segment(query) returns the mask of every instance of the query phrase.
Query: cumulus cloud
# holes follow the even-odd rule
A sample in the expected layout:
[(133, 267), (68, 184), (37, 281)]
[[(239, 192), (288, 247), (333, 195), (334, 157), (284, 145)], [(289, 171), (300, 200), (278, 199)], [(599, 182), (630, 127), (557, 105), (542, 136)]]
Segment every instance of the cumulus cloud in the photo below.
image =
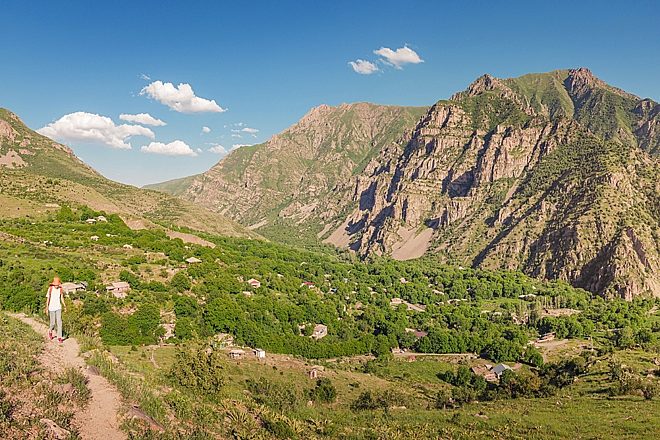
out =
[(402, 69), (403, 66), (407, 64), (418, 64), (424, 62), (416, 52), (408, 47), (404, 46), (395, 50), (386, 47), (382, 47), (379, 49), (374, 51), (374, 54), (379, 55), (382, 61), (398, 69)]
[(141, 147), (141, 152), (171, 156), (197, 156), (197, 153), (191, 147), (181, 140), (176, 140), (169, 143), (152, 142), (148, 145)]
[(231, 132), (235, 134), (232, 134), (232, 137), (240, 138), (243, 137), (239, 134), (241, 133), (245, 133), (251, 135), (256, 138), (256, 133), (260, 132), (259, 131), (258, 129), (249, 127), (245, 127), (241, 129), (232, 129)]
[(42, 135), (64, 142), (82, 142), (102, 144), (119, 149), (132, 149), (131, 143), (127, 141), (134, 136), (144, 136), (154, 140), (156, 134), (148, 128), (137, 125), (122, 124), (117, 126), (109, 117), (83, 112), (75, 112), (63, 116), (59, 119), (37, 130)]
[(211, 129), (209, 127), (205, 126), (202, 127), (202, 132), (205, 133), (210, 133), (211, 131)]
[(168, 125), (163, 121), (156, 118), (147, 113), (140, 113), (138, 114), (120, 114), (119, 119), (126, 121), (144, 125), (159, 126), (163, 126)]
[(359, 59), (355, 61), (351, 61), (348, 63), (356, 73), (364, 75), (369, 75), (379, 71), (378, 66), (370, 61)]
[(209, 152), (217, 154), (223, 155), (227, 154), (227, 150), (221, 145), (219, 144), (215, 144), (210, 148), (208, 150)]
[(146, 95), (155, 100), (167, 106), (171, 109), (181, 113), (222, 112), (227, 110), (218, 105), (214, 100), (210, 100), (196, 96), (190, 84), (181, 83), (177, 86), (171, 83), (164, 83), (161, 81), (156, 81), (151, 83), (140, 91), (140, 95)]

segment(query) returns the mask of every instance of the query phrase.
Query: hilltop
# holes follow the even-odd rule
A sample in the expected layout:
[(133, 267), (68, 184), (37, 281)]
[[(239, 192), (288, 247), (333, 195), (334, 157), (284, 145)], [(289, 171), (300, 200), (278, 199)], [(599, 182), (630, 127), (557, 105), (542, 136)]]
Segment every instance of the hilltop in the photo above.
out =
[(87, 206), (98, 211), (120, 214), (127, 223), (137, 228), (168, 226), (180, 227), (232, 236), (259, 237), (232, 220), (183, 200), (158, 192), (141, 189), (115, 182), (105, 178), (75, 156), (71, 149), (31, 130), (15, 114), (5, 109), (0, 109), (0, 183), (1, 217), (10, 217), (42, 214), (59, 209), (59, 205)]
[(263, 144), (237, 149), (206, 173), (174, 182), (150, 186), (222, 213), (271, 238), (306, 245), (318, 241), (353, 250), (363, 256), (388, 255), (401, 260), (426, 255), (475, 267), (516, 269), (536, 277), (565, 280), (604, 296), (660, 295), (660, 197), (658, 157), (660, 145), (660, 105), (606, 84), (584, 67), (503, 79), (484, 74), (461, 92), (426, 109), (355, 104), (315, 108), (298, 123)]

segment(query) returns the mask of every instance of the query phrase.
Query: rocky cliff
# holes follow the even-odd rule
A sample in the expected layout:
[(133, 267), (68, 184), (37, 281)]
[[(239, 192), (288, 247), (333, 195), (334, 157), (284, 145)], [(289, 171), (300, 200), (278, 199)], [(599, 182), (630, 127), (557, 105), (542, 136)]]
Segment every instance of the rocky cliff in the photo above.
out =
[(360, 202), (343, 227), (351, 247), (363, 255), (387, 254), (404, 259), (417, 257), (430, 252), (445, 258), (481, 267), (517, 269), (538, 277), (563, 279), (597, 293), (630, 297), (640, 294), (660, 295), (659, 258), (660, 208), (658, 164), (657, 105), (604, 84), (584, 68), (506, 80), (501, 80), (485, 75), (447, 101), (437, 102), (419, 123), (401, 154), (386, 151), (372, 160), (356, 182), (354, 200)]
[[(207, 172), (182, 183), (181, 195), (186, 199), (219, 212), (261, 231), (280, 225), (280, 230), (290, 230), (294, 240), (300, 228), (311, 228), (312, 233), (322, 235), (324, 227), (350, 212), (354, 178), (362, 172), (365, 166), (382, 148), (405, 144), (400, 138), (409, 132), (426, 109), (356, 103), (334, 107), (322, 105), (311, 110), (296, 124), (262, 144), (242, 147), (234, 151)], [(165, 184), (165, 189), (173, 187), (181, 187), (170, 182)], [(163, 189), (163, 185), (149, 186), (156, 189)]]

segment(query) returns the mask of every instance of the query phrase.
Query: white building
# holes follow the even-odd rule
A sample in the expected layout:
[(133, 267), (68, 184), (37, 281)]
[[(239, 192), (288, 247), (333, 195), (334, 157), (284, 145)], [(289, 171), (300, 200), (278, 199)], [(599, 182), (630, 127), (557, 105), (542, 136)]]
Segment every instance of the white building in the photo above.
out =
[(264, 359), (266, 358), (266, 354), (265, 350), (261, 349), (254, 349), (253, 351), (256, 358), (259, 359)]
[(326, 336), (327, 336), (328, 332), (327, 326), (322, 324), (316, 324), (312, 333), (311, 337), (318, 340)]

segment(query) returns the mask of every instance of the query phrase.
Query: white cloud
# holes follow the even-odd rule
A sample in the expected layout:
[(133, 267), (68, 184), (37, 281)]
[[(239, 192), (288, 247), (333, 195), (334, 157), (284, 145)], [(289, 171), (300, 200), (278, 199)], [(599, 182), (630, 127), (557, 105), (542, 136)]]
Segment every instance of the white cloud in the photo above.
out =
[(223, 155), (227, 154), (227, 150), (221, 145), (220, 144), (216, 144), (207, 150), (208, 151), (212, 153)]
[(231, 136), (231, 137), (236, 138), (242, 138), (242, 136), (241, 135), (237, 133), (233, 133)]
[(159, 142), (152, 142), (148, 145), (140, 147), (142, 152), (149, 153), (171, 156), (197, 156), (197, 154), (191, 147), (181, 140), (176, 140), (166, 144)]
[(374, 51), (374, 53), (382, 57), (381, 60), (386, 63), (393, 66), (398, 69), (402, 69), (403, 66), (407, 64), (416, 64), (424, 62), (416, 52), (408, 47), (404, 46), (395, 50), (386, 47), (382, 47), (379, 49)]
[(152, 78), (148, 75), (143, 73), (139, 75), (142, 80), (150, 81), (151, 79)]
[(120, 114), (119, 119), (129, 122), (138, 123), (138, 124), (156, 126), (163, 126), (168, 125), (163, 121), (156, 118), (147, 113), (141, 113), (137, 114)]
[(140, 91), (140, 95), (147, 95), (151, 98), (167, 106), (171, 109), (183, 113), (220, 112), (227, 111), (218, 105), (214, 100), (210, 100), (196, 96), (190, 84), (181, 83), (177, 86), (171, 83), (164, 83), (161, 81), (156, 81), (151, 83)]
[[(256, 133), (260, 131), (257, 129), (249, 127), (244, 127), (246, 128), (238, 129), (232, 129), (231, 132), (234, 133), (245, 133), (250, 134), (254, 137), (256, 137)], [(238, 136), (234, 136), (239, 138), (241, 137), (239, 134)]]
[(156, 134), (148, 128), (137, 125), (130, 125), (126, 124), (116, 125), (109, 117), (83, 112), (75, 112), (64, 116), (36, 131), (43, 135), (64, 142), (82, 142), (103, 144), (118, 149), (132, 149), (131, 143), (127, 141), (134, 136), (144, 136), (154, 140)]
[(211, 129), (209, 127), (205, 126), (202, 127), (202, 132), (205, 133), (210, 133), (211, 131)]
[(369, 61), (360, 59), (355, 60), (357, 61), (351, 61), (348, 63), (352, 68), (355, 72), (364, 75), (370, 75), (380, 70), (377, 65)]

